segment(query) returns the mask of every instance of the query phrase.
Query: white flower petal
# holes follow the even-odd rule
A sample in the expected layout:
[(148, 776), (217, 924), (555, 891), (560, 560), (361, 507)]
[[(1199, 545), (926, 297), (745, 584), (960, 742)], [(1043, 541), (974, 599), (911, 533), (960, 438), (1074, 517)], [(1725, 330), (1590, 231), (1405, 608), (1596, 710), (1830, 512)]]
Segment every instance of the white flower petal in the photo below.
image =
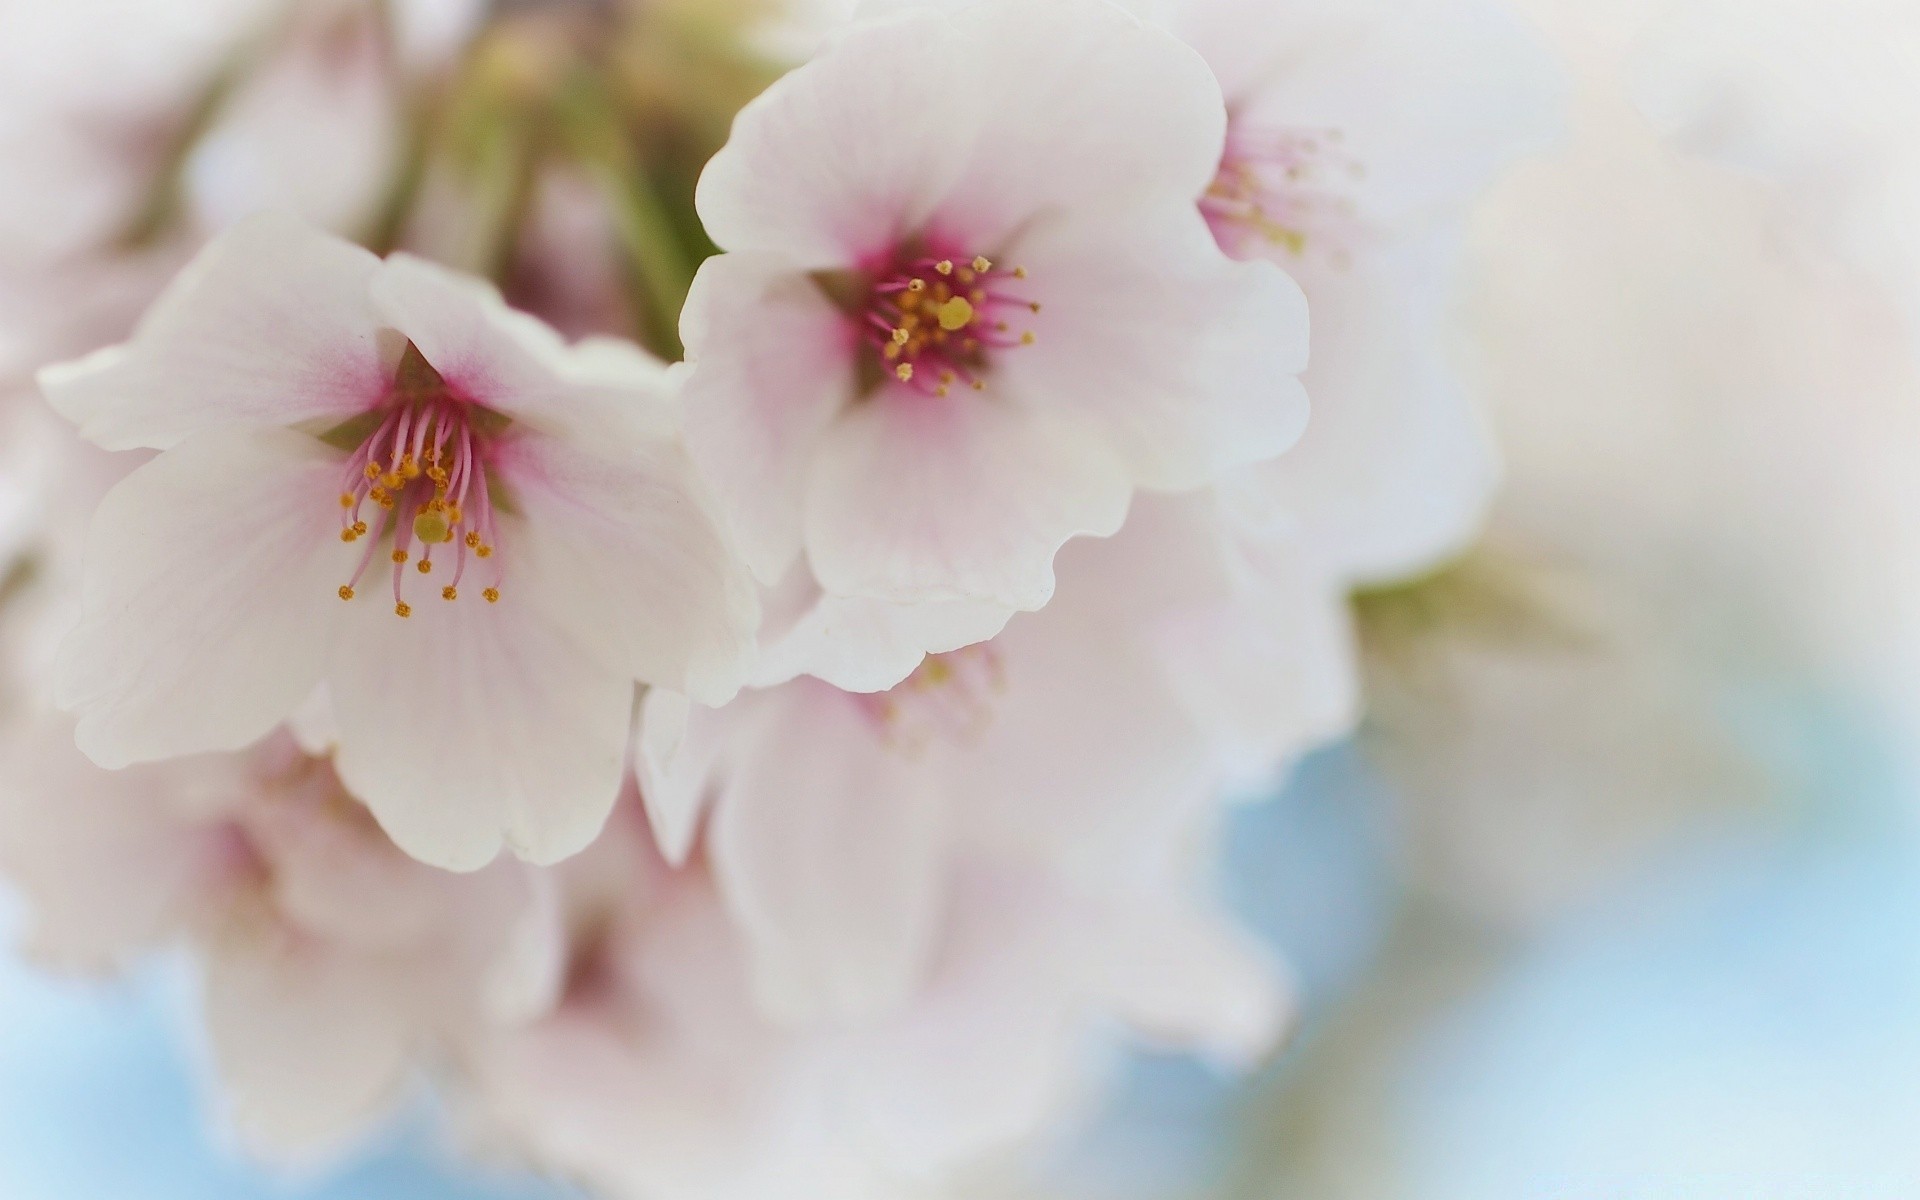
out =
[(355, 549), (339, 543), (339, 455), (296, 431), (224, 429), (197, 435), (136, 470), (105, 496), (90, 531), (79, 624), (61, 648), (56, 695), (61, 707), (80, 713), (77, 740), (94, 761), (111, 766), (204, 751), (237, 749), (261, 737), (303, 703), (320, 679), (340, 603), (333, 593), (351, 572)]
[(1124, 520), (1130, 492), (1120, 465), (1085, 425), (1012, 403), (1005, 397), (964, 392), (941, 400), (895, 386), (860, 403), (833, 426), (813, 466), (806, 504), (807, 549), (817, 577), (828, 592), (902, 602), (973, 600), (1027, 611), (1044, 605), (1053, 592), (1052, 556), (1070, 537), (1110, 535)]
[(936, 773), (927, 770), (912, 748), (892, 744), (860, 699), (805, 681), (768, 698), (766, 716), (752, 725), (753, 751), (734, 760), (716, 801), (711, 858), (724, 897), (752, 947), (755, 988), (763, 1007), (778, 1020), (797, 1022), (865, 1016), (894, 1007), (908, 997), (928, 954), (946, 878), (943, 863), (947, 810)]
[(1184, 490), (1212, 481), (1225, 469), (1278, 456), (1297, 440), (1307, 423), (1308, 402), (1297, 376), (1308, 361), (1307, 301), (1291, 279), (1267, 263), (1234, 263), (1220, 255), (1204, 222), (1191, 206), (1140, 211), (1107, 222), (1064, 225), (1024, 241), (1018, 254), (1030, 273), (1025, 290), (1044, 308), (1028, 322), (1038, 336), (1036, 344), (1002, 353), (995, 368), (1023, 394), (1098, 422), (1123, 450), (1134, 473), (1145, 486)]
[(277, 927), (249, 925), (216, 938), (207, 950), (204, 1004), (213, 1057), (240, 1133), (254, 1147), (278, 1155), (317, 1160), (338, 1152), (392, 1108), (407, 1074), (413, 1012), (393, 999), (396, 981), (375, 962), (337, 952), (325, 944)]
[(711, 258), (698, 273), (681, 320), (690, 368), (682, 391), (688, 447), (720, 499), (749, 563), (764, 584), (780, 579), (803, 545), (801, 511), (807, 466), (828, 423), (854, 395), (856, 342), (849, 318), (833, 306), (812, 280), (759, 255), (733, 254)]
[[(1058, 215), (1121, 209), (1155, 199), (1178, 203), (1195, 202), (1214, 177), (1225, 140), (1226, 112), (1217, 83), (1199, 55), (1159, 29), (1146, 26), (1104, 0), (985, 0), (963, 8), (952, 18), (959, 38), (946, 52), (947, 62), (926, 84), (963, 95), (980, 111), (981, 129), (952, 190), (941, 200), (937, 224), (990, 253), (1024, 225)], [(949, 154), (964, 153), (962, 145), (948, 145)]]
[(709, 162), (699, 183), (697, 203), (703, 224), (716, 243), (728, 251), (767, 251), (799, 269), (842, 266), (888, 249), (897, 238), (915, 233), (962, 165), (980, 124), (983, 102), (992, 99), (968, 78), (990, 64), (966, 62), (945, 15), (921, 11), (903, 20), (851, 31), (817, 59), (790, 72), (740, 112), (727, 145)]
[(560, 633), (542, 610), (530, 576), (495, 604), (485, 603), (471, 584), (450, 604), (431, 594), (416, 594), (411, 618), (398, 618), (384, 589), (354, 601), (329, 678), (341, 737), (336, 760), (342, 781), (370, 807), (395, 843), (421, 861), (452, 870), (475, 870), (493, 859), (504, 842), (520, 857), (536, 863), (553, 863), (581, 850), (600, 830), (618, 795), (631, 723), (633, 681)]
[(1286, 513), (1345, 580), (1363, 584), (1403, 579), (1429, 569), (1464, 549), (1477, 536), (1500, 476), (1500, 463), (1490, 430), (1447, 359), (1447, 313), (1454, 255), (1451, 239), (1379, 250), (1343, 270), (1316, 270), (1307, 278), (1314, 297), (1315, 358), (1304, 379), (1315, 400), (1315, 414), (1300, 444), (1281, 458), (1237, 475), (1231, 485)]
[(1485, 0), (1312, 0), (1304, 4), (1275, 5), (1258, 0), (1189, 0), (1173, 20), (1174, 31), (1192, 41), (1219, 73), (1230, 105), (1247, 126), (1339, 132), (1341, 157), (1358, 163), (1364, 174), (1350, 182), (1366, 217), (1404, 227), (1460, 208), (1519, 154), (1545, 148), (1559, 131), (1566, 87), (1563, 73), (1539, 37), (1526, 28), (1509, 6)]
[(365, 290), (379, 262), (365, 250), (284, 216), (269, 214), (252, 218), (215, 239), (180, 273), (142, 319), (130, 343), (42, 372), (38, 380), (49, 402), (89, 439), (108, 449), (167, 448), (196, 432), (229, 423), (291, 425), (319, 418), (344, 418), (368, 409), (384, 397), (392, 365)]
[(749, 681), (754, 687), (771, 687), (807, 674), (846, 691), (868, 693), (888, 690), (907, 678), (931, 654), (942, 654), (988, 640), (999, 633), (1013, 613), (1004, 605), (963, 600), (897, 604), (864, 598), (823, 594), (806, 565), (798, 565), (767, 600), (768, 614), (761, 631), (761, 655)]
[(703, 703), (722, 704), (738, 689), (751, 664), (759, 612), (757, 588), (706, 507), (691, 464), (677, 438), (618, 436), (611, 428), (595, 445), (538, 436), (502, 437), (494, 447), (494, 466), (523, 517), (514, 528), (523, 578), (538, 580), (549, 611), (565, 621), (567, 632), (607, 668), (643, 682), (682, 692)]

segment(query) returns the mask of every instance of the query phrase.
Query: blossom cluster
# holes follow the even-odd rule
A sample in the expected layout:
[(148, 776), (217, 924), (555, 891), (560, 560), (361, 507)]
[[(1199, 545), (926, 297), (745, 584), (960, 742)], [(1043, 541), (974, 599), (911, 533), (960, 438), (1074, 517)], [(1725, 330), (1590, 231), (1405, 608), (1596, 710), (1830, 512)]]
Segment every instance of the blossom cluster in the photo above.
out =
[[(1481, 1), (961, 0), (868, 4), (735, 112), (691, 199), (711, 255), (677, 288), (662, 263), (700, 255), (627, 188), (612, 222), (642, 280), (637, 320), (608, 319), (606, 242), (555, 169), (479, 259), (448, 249), (461, 205), (411, 174), (413, 218), (349, 240), (350, 178), (317, 205), (276, 89), (358, 79), (357, 5), (331, 0), (310, 11), (242, 115), (189, 156), (204, 228), (122, 256), (114, 286), (150, 302), (129, 333), (112, 305), (56, 340), (125, 340), (38, 372), (38, 392), (81, 442), (15, 395), (6, 420), (57, 466), (31, 485), (12, 555), (32, 568), (0, 614), (9, 696), (0, 865), (27, 895), (36, 950), (73, 969), (104, 970), (163, 942), (194, 948), (211, 1046), (235, 1124), (262, 1153), (313, 1156), (343, 1147), (428, 1079), (487, 1143), (620, 1196), (858, 1198), (925, 1186), (1031, 1138), (1097, 1079), (1087, 1055), (1114, 1028), (1244, 1067), (1274, 1050), (1289, 1018), (1285, 970), (1212, 895), (1208, 875), (1225, 807), (1354, 724), (1360, 708), (1347, 594), (1422, 573), (1471, 541), (1497, 468), (1443, 338), (1466, 202), (1548, 129), (1554, 78), (1506, 15)], [(510, 98), (539, 92), (562, 141), (619, 181), (636, 169), (604, 123), (625, 102), (682, 121), (670, 100), (619, 99), (557, 67), (559, 5), (507, 36), (470, 11), (469, 67)], [(30, 287), (104, 290), (55, 253)], [(422, 71), (460, 39), (413, 39), (388, 67)]]

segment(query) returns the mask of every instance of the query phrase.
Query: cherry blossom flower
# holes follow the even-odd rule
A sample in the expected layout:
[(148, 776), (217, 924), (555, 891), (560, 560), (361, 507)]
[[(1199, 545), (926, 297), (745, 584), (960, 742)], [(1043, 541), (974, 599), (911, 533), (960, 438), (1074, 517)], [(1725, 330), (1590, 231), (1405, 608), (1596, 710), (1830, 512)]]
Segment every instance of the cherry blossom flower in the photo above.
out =
[(1448, 355), (1447, 320), (1456, 293), (1457, 242), (1469, 205), (1504, 164), (1551, 138), (1558, 116), (1559, 77), (1548, 55), (1502, 6), (1489, 0), (1366, 0), (1338, 3), (1255, 0), (1134, 0), (1133, 4), (1193, 45), (1214, 68), (1229, 115), (1225, 149), (1200, 208), (1227, 253), (1278, 262), (1302, 284), (1313, 310), (1313, 357), (1304, 379), (1316, 411), (1300, 446), (1280, 459), (1239, 474), (1234, 483), (1282, 509), (1333, 565), (1359, 583), (1386, 581), (1414, 574), (1461, 550), (1476, 532), (1499, 473), (1493, 444)]
[(252, 1149), (275, 1157), (314, 1158), (337, 1150), (392, 1111), (406, 1084), (431, 1053), (488, 1026), (532, 1019), (558, 997), (561, 939), (551, 893), (533, 868), (503, 861), (473, 875), (446, 874), (413, 861), (396, 850), (323, 762), (303, 756), (281, 736), (244, 755), (207, 755), (109, 773), (90, 764), (73, 746), (70, 720), (47, 717), (15, 731), (7, 743), (9, 771), (0, 785), (0, 861), (27, 901), (29, 948), (44, 961), (70, 970), (97, 971), (182, 939), (198, 951), (203, 1009), (213, 1059), (233, 1121)]
[(1289, 757), (1350, 727), (1355, 705), (1353, 663), (1340, 584), (1310, 559), (1263, 562), (1244, 555), (1208, 493), (1144, 500), (1116, 539), (1071, 543), (1061, 556), (1062, 589), (1045, 610), (1017, 616), (992, 640), (928, 658), (905, 681), (881, 693), (843, 692), (813, 677), (747, 693), (721, 709), (694, 707), (661, 690), (647, 697), (640, 753), (643, 791), (662, 849), (676, 863), (689, 852), (705, 818), (707, 855), (720, 891), (751, 952), (756, 992), (765, 1011), (792, 1021), (887, 1012), (919, 985), (960, 857), (981, 847), (1098, 876), (1131, 870), (1130, 846), (1142, 834), (1211, 810), (1221, 784), (1244, 775), (1266, 778)]
[(570, 349), (540, 323), (507, 309), (489, 289), (409, 256), (378, 258), (280, 217), (252, 220), (214, 242), (153, 307), (130, 342), (41, 375), (47, 397), (96, 444), (163, 451), (109, 492), (93, 522), (79, 619), (59, 662), (58, 701), (80, 715), (77, 738), (90, 757), (109, 766), (246, 746), (290, 715), (324, 682), (339, 730), (338, 771), (405, 850), (455, 870), (482, 866), (505, 843), (525, 858), (548, 862), (576, 851), (595, 834), (619, 790), (635, 679), (722, 702), (745, 674), (758, 609), (750, 582), (709, 517), (678, 439), (677, 414), (659, 369), (631, 346), (601, 341)]
[(666, 1196), (681, 1200), (744, 1200), (776, 1193), (797, 1200), (875, 1200), (912, 1193), (1033, 1135), (1094, 1083), (1114, 1022), (1157, 1046), (1196, 1048), (1231, 1066), (1245, 1066), (1270, 1049), (1286, 1020), (1286, 993), (1272, 963), (1208, 903), (1195, 898), (1181, 839), (1159, 839), (1161, 863), (1120, 884), (1089, 887), (1018, 862), (975, 858), (959, 871), (927, 984), (899, 1009), (875, 1021), (797, 1029), (769, 1021), (755, 1005), (742, 939), (700, 865), (671, 872), (652, 849), (636, 811), (585, 854), (561, 866), (575, 931), (567, 993), (552, 1015), (532, 1024), (489, 1031), (466, 1056), (482, 1135), (616, 1197)]
[(1194, 206), (1217, 167), (1225, 122), (1219, 92), (1202, 63), (1177, 42), (1097, 0), (1036, 4), (991, 0), (937, 9), (917, 7), (854, 27), (747, 107), (700, 182), (699, 212), (724, 254), (703, 266), (682, 322), (689, 357), (688, 438), (764, 584), (779, 584), (802, 557), (826, 594), (892, 602), (971, 601), (1024, 610), (1043, 606), (1052, 590), (1051, 558), (1070, 537), (1116, 531), (1135, 488), (1181, 490), (1208, 484), (1229, 467), (1279, 454), (1298, 437), (1307, 409), (1295, 375), (1304, 364), (1306, 319), (1298, 288), (1268, 264), (1236, 264), (1219, 254)]

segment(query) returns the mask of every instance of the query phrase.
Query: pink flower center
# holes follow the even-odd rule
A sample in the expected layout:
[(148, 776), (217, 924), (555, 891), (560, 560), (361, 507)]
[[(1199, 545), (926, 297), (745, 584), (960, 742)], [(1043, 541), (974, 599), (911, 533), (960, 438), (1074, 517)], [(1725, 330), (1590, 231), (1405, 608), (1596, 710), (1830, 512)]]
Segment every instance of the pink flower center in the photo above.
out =
[(994, 697), (1006, 687), (1001, 658), (991, 643), (982, 643), (949, 653), (928, 656), (911, 676), (887, 692), (854, 697), (888, 742), (912, 752), (939, 737), (960, 744), (980, 737), (992, 721)]
[[(340, 499), (343, 543), (369, 542), (352, 579), (338, 590), (342, 600), (351, 600), (381, 546), (388, 544), (396, 615), (411, 616), (404, 589), (410, 561), (419, 575), (432, 575), (438, 561), (452, 557), (451, 578), (439, 591), (445, 601), (456, 601), (470, 558), (484, 561), (493, 558), (498, 531), (484, 459), (485, 440), (475, 426), (485, 418), (500, 419), (454, 394), (410, 344), (396, 376), (394, 389), (372, 433), (361, 440), (347, 461)], [(481, 594), (491, 604), (500, 598), (497, 562)]]
[(993, 353), (1035, 343), (1032, 329), (1016, 329), (1016, 320), (1041, 312), (1040, 304), (1018, 294), (1018, 285), (1028, 277), (1024, 268), (1000, 269), (988, 259), (919, 258), (904, 254), (899, 262), (880, 273), (865, 310), (863, 332), (893, 377), (926, 394), (945, 397), (955, 385), (983, 391)]
[(1276, 245), (1299, 257), (1306, 254), (1311, 246), (1323, 246), (1338, 264), (1348, 256), (1347, 242), (1356, 225), (1354, 203), (1341, 189), (1364, 176), (1364, 166), (1339, 150), (1343, 137), (1339, 129), (1317, 131), (1285, 128), (1249, 128), (1237, 118), (1230, 123), (1225, 152), (1217, 176), (1199, 204), (1222, 250), (1239, 259)]

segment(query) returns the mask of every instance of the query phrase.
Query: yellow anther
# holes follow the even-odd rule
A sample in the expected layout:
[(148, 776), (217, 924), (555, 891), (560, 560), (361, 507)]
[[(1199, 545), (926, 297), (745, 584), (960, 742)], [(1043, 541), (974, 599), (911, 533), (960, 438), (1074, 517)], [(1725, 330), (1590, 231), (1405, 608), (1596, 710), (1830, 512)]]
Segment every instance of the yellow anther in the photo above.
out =
[(420, 574), (429, 574), (432, 570), (432, 561), (424, 558), (417, 563), (417, 569)]
[(478, 533), (469, 531), (465, 537), (465, 544), (470, 548), (477, 548), (480, 544), (480, 537)]
[(359, 535), (352, 528), (348, 528), (341, 531), (341, 540), (345, 543), (351, 543), (357, 540)]
[(915, 278), (908, 283), (908, 291), (910, 294), (923, 292), (926, 287), (926, 283), (923, 279)]
[[(456, 504), (446, 506), (444, 511), (447, 522), (451, 525), (457, 525), (462, 521), (463, 510)], [(446, 538), (441, 540), (451, 540), (451, 534)]]
[(391, 498), (389, 494), (384, 488), (379, 486), (375, 486), (369, 489), (369, 497), (377, 503), (386, 504)]
[(896, 368), (895, 375), (902, 382), (910, 382), (914, 374), (914, 369), (912, 364), (902, 364)]
[(1042, 306), (1040, 302), (1033, 302), (1028, 306), (1033, 313), (1038, 314), (1042, 311)]
[(956, 277), (961, 284), (966, 285), (970, 285), (974, 283), (977, 277), (975, 272), (968, 268), (961, 268), (958, 272)]
[(911, 339), (911, 333), (909, 329), (902, 327), (893, 329), (891, 336), (893, 343), (898, 346), (903, 346)]
[(449, 601), (453, 601), (457, 599), (457, 589), (452, 586), (447, 586), (442, 589), (441, 593), (443, 600)]
[(379, 478), (381, 473), (380, 467), (375, 463), (369, 462), (366, 466), (364, 472), (366, 477), (370, 480), (374, 480)]
[(493, 552), (493, 546), (482, 544), (475, 548), (476, 556), (483, 559), (490, 557)]
[(482, 593), (485, 600), (489, 603), (497, 603), (500, 597), (500, 594), (497, 588), (487, 587)]
[(889, 361), (897, 360), (901, 356), (902, 348), (898, 345), (890, 344), (883, 349), (883, 356)]
[(366, 522), (362, 521), (356, 521), (350, 530), (357, 536), (365, 536), (369, 528)]
[(983, 274), (992, 270), (992, 262), (983, 256), (974, 258), (972, 265), (973, 270)]
[(413, 455), (409, 453), (401, 461), (400, 472), (407, 480), (418, 478), (421, 473), (421, 469)]
[(398, 472), (390, 472), (380, 479), (381, 485), (390, 491), (399, 489), (405, 481)]
[(975, 311), (973, 304), (965, 298), (956, 296), (949, 299), (938, 309), (938, 318), (942, 328), (950, 332), (964, 329), (972, 322)]
[(1028, 277), (1027, 269), (1023, 266), (1018, 266), (1013, 270), (1013, 274), (1016, 279), (1023, 280)]
[(952, 260), (942, 260), (936, 264), (935, 268), (938, 273), (944, 276), (953, 274), (954, 266)]
[(354, 589), (350, 586), (343, 585), (338, 590), (339, 597), (344, 601), (350, 601), (354, 599), (355, 593)]
[(402, 618), (410, 617), (412, 611), (410, 606), (404, 602), (398, 602), (395, 607), (395, 614)]
[(1030, 330), (1021, 335), (1021, 344), (1025, 346), (1030, 346), (1035, 344), (1037, 340), (1036, 334)]
[(391, 552), (391, 560), (396, 564), (402, 564), (408, 561), (409, 555), (406, 550), (396, 549)]
[(987, 388), (985, 382), (981, 380), (974, 380), (971, 385), (972, 389), (978, 392), (983, 391)]
[(339, 499), (340, 506), (344, 509), (349, 509), (353, 506), (354, 498), (351, 494), (343, 493)]
[(945, 398), (950, 395), (950, 388), (943, 384), (937, 388), (935, 394), (937, 398)]
[(427, 509), (417, 514), (413, 522), (413, 532), (424, 543), (430, 545), (448, 542), (453, 537), (451, 524), (444, 512)]

